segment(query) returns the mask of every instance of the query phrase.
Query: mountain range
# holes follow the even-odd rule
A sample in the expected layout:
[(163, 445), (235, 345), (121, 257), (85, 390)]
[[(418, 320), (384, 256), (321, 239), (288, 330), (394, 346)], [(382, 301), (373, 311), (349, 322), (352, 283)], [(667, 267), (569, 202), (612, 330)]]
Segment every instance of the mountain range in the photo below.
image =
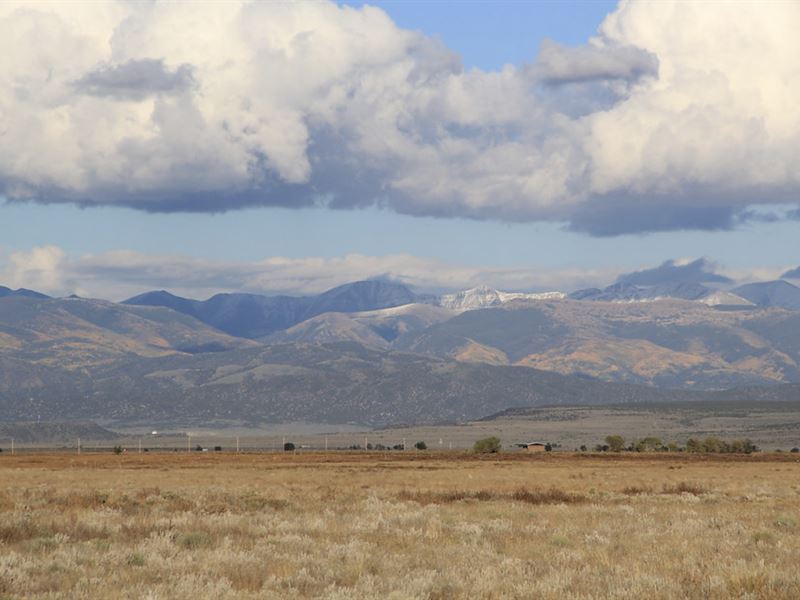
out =
[[(625, 283), (573, 295), (510, 293), (483, 287), (440, 297), (418, 294), (395, 282), (364, 280), (309, 297), (221, 294), (203, 302), (153, 291), (120, 303), (80, 298), (51, 298), (33, 291), (0, 288), (0, 420), (104, 419), (111, 422), (284, 421), (355, 422), (374, 426), (473, 419), (511, 407), (550, 404), (709, 399), (710, 395), (726, 394), (726, 398), (796, 399), (800, 380), (800, 312), (794, 302), (800, 290), (787, 282), (769, 282), (706, 292), (703, 285), (647, 286)], [(707, 301), (712, 293), (725, 302)]]

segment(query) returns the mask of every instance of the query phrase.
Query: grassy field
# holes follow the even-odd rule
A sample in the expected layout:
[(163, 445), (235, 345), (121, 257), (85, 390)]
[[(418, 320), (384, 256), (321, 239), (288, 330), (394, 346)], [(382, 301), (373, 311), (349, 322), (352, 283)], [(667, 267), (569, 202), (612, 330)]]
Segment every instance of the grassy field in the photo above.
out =
[(800, 598), (800, 462), (797, 455), (765, 453), (750, 456), (646, 455), (500, 454), (482, 458), (464, 453), (399, 453), (257, 454), (197, 453), (4, 455), (0, 456), (0, 598), (377, 598)]

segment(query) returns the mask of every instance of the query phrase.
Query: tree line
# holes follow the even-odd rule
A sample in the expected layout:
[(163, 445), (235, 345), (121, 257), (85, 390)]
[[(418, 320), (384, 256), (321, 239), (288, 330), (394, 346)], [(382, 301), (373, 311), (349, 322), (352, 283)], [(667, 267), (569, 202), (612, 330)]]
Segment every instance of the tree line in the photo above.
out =
[[(697, 438), (689, 438), (684, 446), (673, 442), (664, 443), (660, 437), (650, 436), (628, 442), (620, 435), (610, 435), (605, 437), (604, 444), (599, 444), (594, 447), (594, 451), (601, 452), (672, 452), (749, 454), (760, 450), (749, 438), (728, 440), (715, 437)], [(581, 446), (580, 450), (585, 451), (589, 449), (585, 446)], [(793, 448), (793, 452), (799, 449)]]

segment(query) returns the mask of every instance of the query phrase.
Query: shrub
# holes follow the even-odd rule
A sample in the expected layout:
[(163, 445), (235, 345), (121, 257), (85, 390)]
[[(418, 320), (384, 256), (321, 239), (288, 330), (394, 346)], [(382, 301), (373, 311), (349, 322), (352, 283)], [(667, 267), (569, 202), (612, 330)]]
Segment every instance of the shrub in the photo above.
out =
[(606, 444), (611, 451), (618, 452), (622, 451), (624, 447), (625, 440), (622, 436), (618, 435), (610, 435), (605, 438)]
[(427, 446), (425, 442), (423, 441), (420, 441), (416, 442), (414, 447), (418, 450), (426, 450)]
[(203, 446), (198, 444), (195, 448), (195, 451), (200, 452), (204, 451), (203, 450)]
[(211, 537), (207, 532), (201, 531), (192, 531), (194, 532), (183, 533), (177, 540), (180, 546), (186, 549), (191, 550), (199, 548), (211, 546), (213, 541)]
[(642, 452), (655, 451), (660, 449), (663, 445), (661, 439), (657, 437), (646, 437), (638, 441), (635, 446), (635, 450), (638, 452)]
[(789, 451), (792, 453), (800, 453), (800, 447), (794, 447)]
[(123, 453), (123, 448), (120, 446), (118, 445), (113, 447), (113, 453), (118, 455)]
[(576, 504), (585, 502), (587, 500), (585, 496), (578, 494), (566, 492), (558, 488), (552, 487), (546, 490), (538, 489), (530, 490), (523, 488), (516, 490), (511, 497), (517, 501), (536, 505), (551, 504)]
[(495, 453), (499, 452), (502, 446), (499, 438), (495, 436), (484, 438), (476, 441), (473, 447), (473, 451), (477, 453)]
[(217, 452), (222, 451), (222, 447), (218, 445), (214, 447), (214, 451)]
[(666, 485), (665, 483), (662, 489), (662, 494), (683, 494), (685, 493), (697, 496), (708, 493), (708, 490), (704, 487), (698, 484), (690, 483), (683, 481), (673, 486)]
[(699, 439), (691, 438), (687, 440), (686, 448), (687, 452), (697, 453), (703, 451), (703, 445)]
[(284, 451), (289, 452), (294, 452), (296, 448), (294, 443), (290, 442), (285, 442), (283, 447)]

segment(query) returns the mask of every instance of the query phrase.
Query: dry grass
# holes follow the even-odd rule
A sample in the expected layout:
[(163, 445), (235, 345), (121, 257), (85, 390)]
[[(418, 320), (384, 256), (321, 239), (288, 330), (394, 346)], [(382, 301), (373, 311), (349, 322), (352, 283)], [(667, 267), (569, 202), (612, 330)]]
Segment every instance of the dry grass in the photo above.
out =
[(800, 462), (786, 455), (739, 457), (638, 456), (634, 458), (577, 455), (472, 457), (464, 454), (330, 454), (310, 455), (165, 455), (2, 456), (0, 465), (0, 598), (303, 598), (800, 598)]

